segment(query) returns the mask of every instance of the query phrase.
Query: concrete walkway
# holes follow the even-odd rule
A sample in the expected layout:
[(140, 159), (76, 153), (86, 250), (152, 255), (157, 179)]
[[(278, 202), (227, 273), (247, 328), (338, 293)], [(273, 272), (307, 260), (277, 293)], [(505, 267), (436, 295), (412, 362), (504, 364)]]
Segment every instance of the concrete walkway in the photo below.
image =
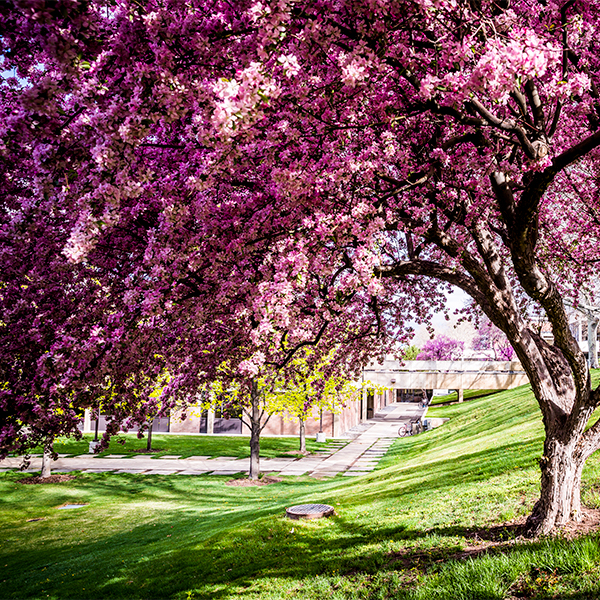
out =
[[(421, 417), (425, 411), (418, 403), (396, 403), (384, 408), (371, 419), (357, 426), (358, 432), (348, 432), (354, 438), (348, 443), (338, 442), (339, 449), (332, 452), (323, 452), (304, 457), (261, 459), (260, 463), (261, 473), (285, 475), (310, 475), (317, 478), (332, 477), (342, 473), (346, 476), (362, 475), (374, 469), (389, 447), (398, 436), (399, 423)], [(248, 472), (249, 458), (195, 456), (184, 458), (176, 456), (165, 456), (153, 458), (143, 455), (126, 458), (120, 454), (103, 457), (85, 454), (73, 457), (62, 455), (52, 465), (53, 472), (81, 471), (90, 473), (111, 471), (119, 473), (196, 475), (200, 474), (227, 475)], [(0, 470), (20, 468), (22, 458), (10, 457), (0, 462)], [(41, 470), (41, 457), (32, 457), (30, 467), (24, 472), (35, 472)]]

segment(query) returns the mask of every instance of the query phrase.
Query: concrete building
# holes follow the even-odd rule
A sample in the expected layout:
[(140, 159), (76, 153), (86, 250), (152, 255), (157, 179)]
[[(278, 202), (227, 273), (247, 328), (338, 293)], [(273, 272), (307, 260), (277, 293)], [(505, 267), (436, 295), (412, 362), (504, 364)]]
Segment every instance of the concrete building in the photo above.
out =
[[(336, 413), (324, 411), (322, 415), (315, 408), (311, 417), (306, 422), (306, 436), (313, 436), (322, 429), (327, 437), (337, 437), (362, 422), (373, 417), (376, 412), (395, 402), (420, 402), (426, 397), (430, 398), (434, 389), (446, 389), (457, 390), (460, 402), (465, 389), (509, 389), (529, 382), (519, 362), (485, 361), (405, 361), (402, 365), (399, 361), (390, 358), (378, 363), (373, 363), (363, 370), (363, 381), (373, 383), (373, 389), (366, 386), (358, 400), (350, 402)], [(218, 409), (212, 410), (190, 407), (184, 412), (175, 412), (168, 417), (156, 419), (153, 428), (153, 432), (221, 434), (236, 434), (249, 435), (249, 431), (239, 418), (224, 418)], [(270, 417), (261, 435), (298, 435), (299, 429), (298, 421), (276, 413)], [(87, 411), (84, 426), (84, 432), (95, 431), (95, 422)], [(100, 416), (99, 431), (104, 430), (105, 416)]]

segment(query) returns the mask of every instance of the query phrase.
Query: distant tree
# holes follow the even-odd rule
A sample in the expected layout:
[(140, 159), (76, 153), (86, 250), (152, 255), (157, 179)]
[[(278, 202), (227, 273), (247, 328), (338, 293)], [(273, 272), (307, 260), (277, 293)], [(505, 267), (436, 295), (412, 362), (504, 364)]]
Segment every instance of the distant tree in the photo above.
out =
[(464, 347), (464, 342), (452, 339), (444, 335), (441, 335), (425, 343), (421, 351), (416, 358), (418, 360), (455, 360), (461, 357)]
[(403, 354), (402, 356), (402, 360), (416, 360), (418, 355), (421, 353), (421, 349), (419, 348), (415, 345), (410, 345), (405, 349)]
[(472, 342), (472, 346), (473, 350), (493, 353), (494, 360), (507, 361), (512, 360), (514, 353), (513, 349), (505, 334), (498, 328), (486, 317), (482, 321)]
[(315, 353), (311, 350), (307, 350), (291, 362), (286, 371), (286, 379), (282, 380), (281, 387), (274, 393), (270, 397), (268, 410), (272, 413), (279, 413), (288, 418), (298, 419), (299, 427), (299, 448), (301, 452), (306, 452), (306, 420), (311, 417), (315, 408), (321, 412), (325, 410), (333, 412), (339, 411), (347, 402), (357, 398), (358, 391), (360, 387), (342, 376), (331, 373), (330, 356), (315, 362)]
[(54, 458), (54, 453), (53, 446), (54, 438), (50, 435), (46, 440), (43, 445), (42, 464), (40, 477), (43, 479), (49, 478), (51, 475), (51, 465)]
[(228, 377), (227, 368), (223, 366), (222, 371), (224, 377), (210, 384), (210, 389), (204, 407), (219, 405), (224, 418), (240, 418), (242, 422), (250, 431), (250, 454), (249, 479), (258, 479), (260, 472), (260, 436), (271, 415), (268, 406), (276, 384), (274, 374), (242, 378)]
[(168, 408), (161, 401), (163, 391), (170, 378), (167, 374), (160, 377), (155, 391), (150, 394), (147, 402), (142, 403), (141, 410), (145, 411), (146, 417), (146, 422), (138, 428), (138, 437), (141, 438), (145, 430), (147, 430), (147, 435), (146, 452), (152, 452), (152, 437), (154, 421), (158, 417), (163, 416)]

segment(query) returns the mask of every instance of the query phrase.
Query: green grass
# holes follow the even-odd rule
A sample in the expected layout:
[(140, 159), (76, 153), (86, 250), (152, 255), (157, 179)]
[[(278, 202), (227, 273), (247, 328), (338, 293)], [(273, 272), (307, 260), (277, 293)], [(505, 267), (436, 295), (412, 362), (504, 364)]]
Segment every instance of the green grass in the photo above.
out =
[[(464, 390), (463, 394), (464, 400), (470, 400), (491, 395), (494, 394), (499, 393), (498, 390)], [(430, 406), (449, 403), (458, 401), (458, 395), (456, 391), (455, 391), (443, 396), (437, 396), (433, 397), (430, 403)]]
[[(225, 436), (153, 434), (152, 439), (152, 449), (161, 450), (148, 455), (156, 458), (166, 455), (179, 455), (183, 458), (196, 455), (213, 457), (224, 456), (230, 456), (242, 458), (249, 457), (250, 453), (248, 436)], [(299, 449), (299, 442), (298, 437), (262, 437), (260, 443), (260, 456), (266, 458), (282, 457)], [(146, 448), (146, 439), (138, 439), (136, 434), (123, 434), (112, 439), (107, 450), (100, 453), (99, 456), (105, 456), (109, 454), (116, 454), (131, 456)], [(54, 446), (55, 452), (74, 456), (88, 453), (89, 443), (93, 438), (93, 434), (85, 434), (81, 440), (76, 440), (72, 438), (59, 438), (55, 441)], [(324, 444), (319, 444), (312, 438), (307, 438), (306, 443), (308, 452), (327, 450), (332, 448), (332, 439)]]
[[(539, 489), (538, 459), (542, 448), (542, 428), (538, 410), (527, 386), (458, 405), (431, 408), (429, 415), (451, 417), (444, 426), (421, 435), (397, 440), (381, 463), (381, 468), (363, 477), (317, 481), (307, 477), (293, 478), (265, 487), (250, 488), (226, 486), (227, 478), (204, 476), (164, 476), (80, 474), (74, 482), (30, 487), (16, 483), (20, 473), (0, 473), (0, 597), (5, 598), (173, 598), (178, 600), (289, 599), (380, 600), (384, 599), (489, 600), (515, 598), (580, 600), (600, 597), (600, 539), (594, 534), (571, 542), (560, 537), (530, 542), (515, 539), (510, 529), (494, 530), (493, 526), (524, 516), (531, 509)], [(305, 502), (326, 502), (336, 507), (336, 517), (312, 522), (289, 521), (284, 518), (284, 507)], [(584, 474), (584, 502), (598, 502), (600, 461), (593, 455)], [(486, 553), (482, 540), (494, 533), (503, 542)], [(55, 508), (67, 502), (89, 503), (86, 507), (65, 512)]]

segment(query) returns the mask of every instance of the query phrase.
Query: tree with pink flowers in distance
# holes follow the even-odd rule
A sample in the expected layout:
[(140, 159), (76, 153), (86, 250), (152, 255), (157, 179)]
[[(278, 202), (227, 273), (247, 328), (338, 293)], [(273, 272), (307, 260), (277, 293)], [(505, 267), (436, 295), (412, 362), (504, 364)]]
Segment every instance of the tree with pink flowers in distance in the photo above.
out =
[(505, 334), (498, 328), (485, 316), (482, 320), (472, 341), (472, 346), (473, 350), (490, 353), (492, 354), (494, 360), (503, 361), (511, 361), (514, 355), (514, 350)]
[(464, 350), (464, 342), (456, 340), (444, 335), (441, 335), (427, 341), (423, 346), (420, 353), (417, 355), (416, 360), (442, 360), (447, 361), (460, 359)]
[[(587, 458), (600, 447), (600, 421), (587, 425), (600, 402), (583, 355), (569, 329), (565, 303), (593, 280), (600, 252), (596, 229), (600, 216), (600, 8), (594, 0), (510, 3), (488, 0), (375, 2), (371, 0), (238, 2), (187, 0), (119, 2), (58, 0), (53, 3), (6, 2), (0, 15), (2, 73), (15, 73), (0, 84), (0, 230), (2, 319), (1, 323), (0, 450), (26, 443), (30, 424), (47, 433), (72, 429), (85, 405), (105, 394), (116, 416), (113, 427), (129, 418), (136, 400), (150, 396), (145, 383), (166, 370), (172, 375), (164, 400), (190, 398), (225, 359), (242, 375), (264, 366), (282, 369), (304, 345), (347, 345), (339, 364), (358, 367), (372, 352), (410, 340), (405, 322), (426, 322), (443, 303), (447, 286), (461, 287), (507, 337), (529, 378), (543, 417), (545, 431), (540, 496), (526, 524), (530, 533), (547, 533), (581, 516), (581, 476)], [(546, 342), (527, 319), (526, 303), (533, 305), (551, 326), (554, 342)], [(44, 292), (44, 278), (63, 291), (54, 298)]]

